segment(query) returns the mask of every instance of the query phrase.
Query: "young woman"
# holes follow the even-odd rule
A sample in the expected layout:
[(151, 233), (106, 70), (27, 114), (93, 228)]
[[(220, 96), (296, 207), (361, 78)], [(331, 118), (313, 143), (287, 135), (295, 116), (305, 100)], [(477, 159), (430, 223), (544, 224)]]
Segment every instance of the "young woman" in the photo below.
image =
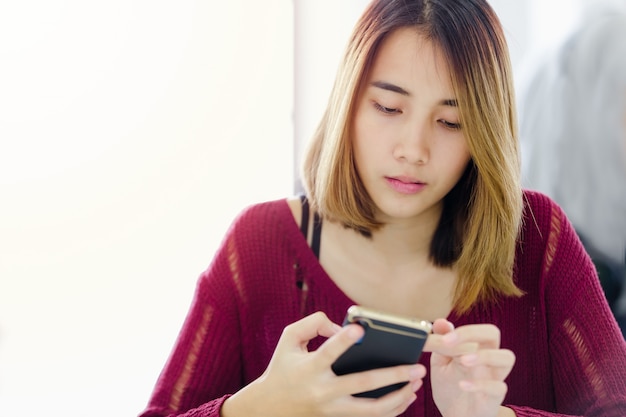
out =
[[(307, 197), (266, 202), (249, 207), (235, 220), (209, 268), (200, 276), (194, 300), (174, 349), (141, 416), (273, 417), (328, 416), (431, 416), (464, 417), (585, 415), (626, 416), (626, 346), (604, 297), (592, 263), (563, 212), (547, 196), (521, 190), (512, 77), (502, 28), (486, 0), (433, 1), (373, 0), (354, 29), (326, 111), (303, 164)], [(330, 365), (364, 334), (360, 325), (339, 326), (349, 306), (354, 304), (434, 322), (420, 363), (335, 376)], [(408, 380), (403, 388), (376, 399), (350, 395)]]

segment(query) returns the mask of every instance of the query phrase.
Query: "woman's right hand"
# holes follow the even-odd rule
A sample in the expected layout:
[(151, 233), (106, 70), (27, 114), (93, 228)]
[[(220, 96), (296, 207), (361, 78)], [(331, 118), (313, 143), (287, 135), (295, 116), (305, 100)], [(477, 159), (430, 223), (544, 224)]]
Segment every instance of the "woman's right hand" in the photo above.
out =
[[(290, 325), (285, 328), (268, 367), (263, 375), (225, 401), (221, 411), (221, 417), (290, 417), (331, 416), (394, 417), (402, 413), (416, 398), (414, 392), (421, 387), (426, 370), (422, 365), (405, 365), (338, 376), (331, 369), (332, 363), (353, 344), (363, 336), (363, 329), (358, 325), (350, 325), (342, 328), (328, 319), (324, 313), (317, 312)], [(377, 399), (354, 397), (350, 395), (409, 380), (408, 384), (402, 388)], [(318, 335), (329, 338), (314, 352), (307, 351), (307, 343)]]

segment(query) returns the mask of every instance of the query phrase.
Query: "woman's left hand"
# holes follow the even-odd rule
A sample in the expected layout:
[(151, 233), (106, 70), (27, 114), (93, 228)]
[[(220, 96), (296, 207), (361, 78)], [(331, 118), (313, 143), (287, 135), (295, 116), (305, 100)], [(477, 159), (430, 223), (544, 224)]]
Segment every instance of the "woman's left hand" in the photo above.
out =
[(451, 323), (443, 319), (435, 320), (433, 334), (429, 337), (425, 350), (432, 352), (431, 361), (431, 381), (434, 401), (443, 417), (495, 417), (501, 415), (515, 415), (512, 411), (501, 406), (508, 388), (504, 381), (511, 371), (515, 362), (515, 356), (512, 351), (500, 348), (500, 331), (496, 326), (489, 324), (466, 325), (455, 329)]

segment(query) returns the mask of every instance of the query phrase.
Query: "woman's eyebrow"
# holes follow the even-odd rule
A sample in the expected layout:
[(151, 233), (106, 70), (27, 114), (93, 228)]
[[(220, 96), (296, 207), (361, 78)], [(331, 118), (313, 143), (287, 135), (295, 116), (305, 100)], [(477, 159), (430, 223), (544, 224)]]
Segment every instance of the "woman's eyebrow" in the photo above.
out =
[(387, 82), (379, 81), (372, 81), (371, 85), (378, 88), (393, 92), (398, 93), (405, 96), (410, 96), (411, 94), (407, 91), (401, 87)]
[[(411, 93), (401, 87), (391, 83), (382, 81), (374, 81), (369, 84), (374, 87), (393, 92), (409, 97), (411, 96)], [(440, 105), (445, 106), (454, 107), (458, 107), (458, 101), (455, 99), (444, 99), (439, 102)]]
[(458, 101), (455, 99), (445, 99), (440, 102), (441, 105), (453, 107), (458, 107)]

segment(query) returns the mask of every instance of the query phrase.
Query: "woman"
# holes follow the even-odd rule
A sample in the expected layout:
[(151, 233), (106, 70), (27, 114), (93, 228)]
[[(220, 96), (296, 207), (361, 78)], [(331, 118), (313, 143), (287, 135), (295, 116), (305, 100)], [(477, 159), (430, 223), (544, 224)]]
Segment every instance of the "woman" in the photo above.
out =
[[(305, 159), (304, 176), (308, 197), (266, 202), (249, 207), (234, 221), (208, 270), (200, 277), (192, 307), (143, 416), (453, 416), (624, 415), (626, 411), (626, 346), (602, 293), (591, 262), (562, 211), (545, 195), (521, 191), (512, 76), (502, 29), (488, 2), (477, 0), (437, 1), (373, 0), (355, 27), (326, 110)], [(336, 376), (330, 365), (364, 334), (360, 325), (338, 326), (352, 303), (386, 312), (425, 319), (434, 323), (419, 363)], [(408, 380), (403, 387), (375, 400), (351, 395)]]

